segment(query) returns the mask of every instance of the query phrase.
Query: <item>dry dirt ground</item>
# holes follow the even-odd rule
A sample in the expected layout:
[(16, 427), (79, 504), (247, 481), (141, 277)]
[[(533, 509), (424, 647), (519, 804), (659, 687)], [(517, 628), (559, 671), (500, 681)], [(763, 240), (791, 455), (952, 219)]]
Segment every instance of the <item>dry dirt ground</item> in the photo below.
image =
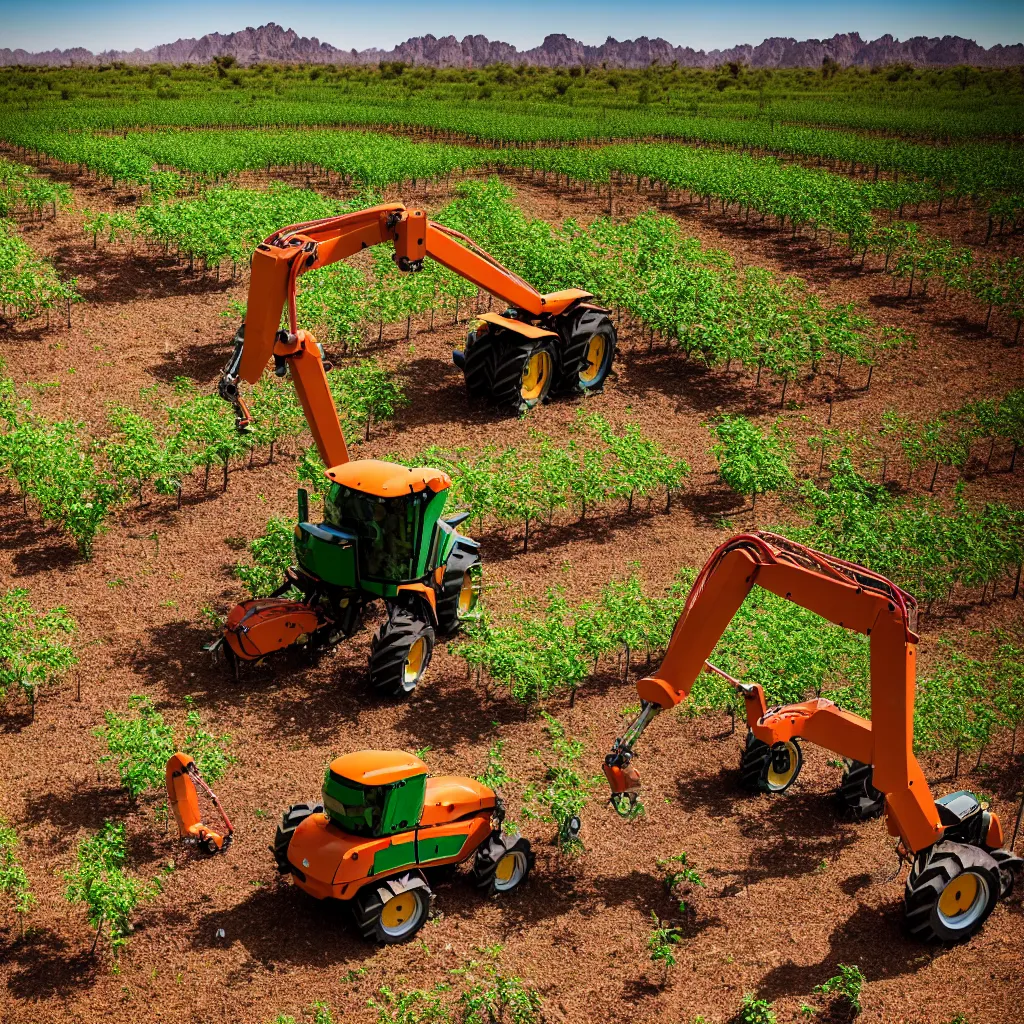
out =
[[(1002, 905), (971, 944), (943, 951), (909, 942), (901, 932), (902, 878), (882, 822), (854, 826), (838, 821), (831, 795), (839, 777), (824, 751), (809, 749), (801, 783), (781, 799), (742, 797), (735, 780), (740, 741), (722, 720), (665, 714), (646, 734), (641, 753), (648, 814), (630, 825), (611, 814), (599, 784), (584, 816), (585, 854), (569, 861), (554, 853), (550, 825), (523, 823), (540, 856), (529, 887), (506, 901), (486, 902), (460, 881), (439, 889), (437, 916), (411, 945), (378, 949), (358, 941), (341, 913), (278, 881), (267, 848), (282, 808), (316, 793), (326, 761), (359, 747), (423, 748), (434, 773), (476, 774), (493, 742), (503, 739), (514, 813), (524, 784), (540, 778), (547, 744), (539, 719), (475, 684), (455, 655), (439, 650), (426, 680), (407, 703), (380, 706), (363, 691), (366, 634), (315, 665), (288, 655), (235, 681), (199, 650), (209, 634), (201, 609), (225, 610), (242, 592), (231, 573), (239, 542), (260, 534), (269, 515), (293, 515), (296, 450), (269, 465), (235, 469), (226, 494), (191, 480), (180, 512), (162, 500), (117, 515), (90, 563), (79, 562), (65, 538), (24, 512), (14, 492), (0, 497), (0, 580), (29, 588), (38, 605), (64, 604), (79, 622), (80, 665), (59, 691), (45, 695), (32, 722), (22, 706), (9, 703), (0, 722), (0, 812), (19, 828), (25, 865), (40, 901), (23, 940), (10, 914), (0, 918), (0, 1019), (21, 1024), (67, 1021), (265, 1022), (323, 999), (347, 1022), (376, 1020), (366, 1001), (381, 988), (429, 988), (500, 942), (500, 968), (537, 986), (551, 1022), (727, 1022), (747, 991), (772, 1000), (782, 1021), (800, 1020), (799, 1005), (844, 962), (865, 973), (863, 1021), (942, 1024), (961, 1012), (974, 1024), (1019, 1022), (1024, 918), (1019, 900)], [(722, 519), (739, 529), (756, 525), (751, 513), (715, 479), (704, 422), (721, 409), (770, 420), (780, 412), (773, 382), (689, 366), (624, 323), (616, 378), (586, 406), (616, 422), (628, 415), (694, 467), (688, 488), (669, 514), (606, 508), (582, 525), (565, 519), (540, 532), (525, 556), (515, 533), (482, 533), (489, 601), (499, 611), (558, 582), (581, 601), (636, 564), (652, 589), (663, 588), (684, 565), (699, 565), (723, 536)], [(72, 328), (7, 327), (1, 336), (8, 371), (43, 414), (83, 419), (100, 432), (111, 401), (136, 402), (139, 388), (186, 375), (210, 387), (226, 357), (233, 324), (219, 315), (245, 285), (189, 273), (171, 258), (120, 245), (92, 249), (74, 214), (25, 229), (35, 248), (80, 280), (85, 302), (72, 313)], [(671, 207), (689, 232), (745, 261), (804, 276), (818, 293), (859, 303), (881, 322), (913, 329), (918, 349), (885, 356), (868, 392), (856, 367), (838, 383), (830, 371), (791, 390), (787, 421), (797, 438), (821, 429), (832, 397), (832, 425), (873, 432), (885, 407), (920, 417), (1022, 384), (1021, 349), (1006, 347), (1007, 324), (988, 337), (967, 303), (897, 296), (879, 272), (859, 273), (838, 253), (682, 205)], [(108, 707), (121, 711), (134, 693), (148, 694), (179, 729), (191, 694), (209, 725), (232, 734), (236, 763), (218, 790), (238, 830), (229, 856), (205, 861), (185, 854), (156, 818), (157, 798), (128, 803), (93, 734)], [(561, 438), (578, 415), (574, 404), (551, 403), (520, 423), (500, 418), (467, 399), (449, 354), (467, 328), (439, 321), (436, 329), (391, 327), (375, 353), (403, 378), (413, 403), (357, 454), (413, 453), (429, 444), (517, 444), (534, 427)], [(144, 908), (120, 966), (88, 955), (91, 938), (81, 907), (65, 904), (60, 872), (72, 865), (75, 842), (110, 818), (127, 821), (132, 871), (151, 877), (173, 858), (162, 895)], [(558, 700), (549, 707), (585, 745), (594, 775), (636, 694), (608, 662), (570, 709)], [(703, 877), (666, 987), (647, 955), (650, 914), (674, 915), (654, 862), (683, 850)], [(925, 621), (922, 650), (926, 672), (939, 634), (981, 653), (988, 641), (976, 631), (1021, 623), (1005, 584), (990, 605), (965, 592)], [(954, 787), (949, 756), (926, 762), (929, 780), (939, 792), (964, 786), (988, 792), (1006, 819), (1024, 782), (1024, 757), (1001, 740), (975, 773), (972, 759)], [(548, 219), (599, 216), (608, 202), (517, 182), (524, 208)], [(988, 475), (976, 459), (966, 472), (971, 496), (1022, 503), (1022, 469), (1006, 472), (1008, 453), (998, 452)], [(126, 193), (72, 178), (79, 207), (130, 203)], [(777, 523), (785, 511), (769, 500), (758, 507), (756, 524)], [(622, 197), (618, 216), (651, 204), (645, 196)], [(436, 209), (445, 189), (410, 196)], [(938, 491), (948, 496), (954, 480), (940, 474)]]

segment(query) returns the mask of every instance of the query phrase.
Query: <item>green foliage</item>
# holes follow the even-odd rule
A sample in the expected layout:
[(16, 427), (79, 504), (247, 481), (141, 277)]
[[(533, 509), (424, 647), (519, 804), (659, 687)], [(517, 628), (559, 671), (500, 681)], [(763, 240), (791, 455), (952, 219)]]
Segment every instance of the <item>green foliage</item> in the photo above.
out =
[(69, 903), (85, 903), (89, 925), (97, 931), (93, 950), (106, 924), (114, 954), (127, 943), (132, 927), (132, 920), (139, 903), (153, 897), (159, 889), (158, 883), (146, 885), (125, 872), (126, 852), (125, 825), (107, 821), (99, 832), (78, 842), (75, 870), (63, 872), (67, 884), (65, 896)]
[(0, 593), (0, 701), (7, 696), (12, 686), (17, 686), (33, 706), (40, 689), (53, 685), (79, 661), (67, 639), (76, 631), (76, 623), (63, 607), (57, 607), (45, 612), (36, 611), (30, 602), (28, 589), (16, 588)]
[(24, 920), (37, 901), (31, 890), (27, 874), (17, 858), (18, 837), (14, 829), (8, 826), (4, 819), (0, 817), (0, 893), (5, 893), (12, 902), (14, 910), (21, 922), (22, 933), (24, 933)]
[(51, 313), (79, 301), (77, 279), (61, 280), (57, 272), (49, 262), (36, 256), (34, 250), (22, 239), (14, 222), (0, 216), (0, 317), (30, 320), (45, 313), (49, 319)]
[(362, 428), (365, 440), (369, 441), (371, 424), (392, 418), (398, 410), (408, 404), (403, 388), (392, 372), (382, 367), (375, 360), (368, 360), (355, 364), (350, 364), (335, 368), (327, 378), (335, 401), (348, 420)]
[(677, 900), (680, 913), (685, 913), (688, 907), (684, 897), (695, 887), (705, 887), (700, 874), (688, 864), (688, 855), (684, 852), (665, 859), (659, 859), (656, 864), (662, 872), (664, 884), (669, 893)]
[(808, 480), (801, 486), (799, 511), (807, 525), (787, 531), (787, 535), (820, 550), (863, 565), (889, 577), (927, 603), (947, 597), (955, 584), (987, 588), (1008, 571), (1015, 572), (1024, 560), (1024, 512), (994, 502), (972, 509), (958, 484), (950, 506), (924, 496), (901, 502), (886, 490), (862, 478), (847, 460), (834, 463), (827, 491)]
[(853, 1016), (859, 1015), (862, 1009), (860, 998), (863, 985), (865, 980), (863, 975), (856, 965), (838, 964), (839, 973), (831, 977), (821, 984), (815, 987), (814, 991), (826, 995), (834, 994), (840, 1002), (844, 1003)]
[(99, 758), (100, 764), (114, 762), (122, 784), (133, 800), (149, 790), (163, 788), (166, 762), (179, 749), (193, 757), (201, 773), (211, 782), (223, 777), (225, 769), (236, 760), (225, 750), (232, 738), (227, 734), (215, 735), (203, 729), (201, 719), (190, 698), (186, 700), (188, 710), (185, 721), (186, 734), (180, 747), (176, 742), (173, 727), (167, 723), (147, 696), (132, 695), (128, 702), (129, 715), (123, 718), (110, 709), (104, 713), (106, 727), (95, 730), (94, 734), (106, 744), (109, 753)]
[(480, 971), (476, 961), (471, 961), (466, 968), (451, 971), (463, 983), (456, 988), (448, 984), (439, 984), (430, 990), (397, 991), (386, 985), (379, 989), (377, 998), (368, 999), (368, 1005), (377, 1012), (377, 1024), (539, 1024), (543, 1020), (541, 996), (533, 987), (518, 977), (504, 974), (493, 964), (487, 963)]
[(763, 999), (757, 999), (752, 993), (744, 994), (739, 1013), (739, 1020), (744, 1024), (777, 1024), (777, 1017), (770, 1001)]
[(487, 753), (485, 770), (477, 777), (479, 782), (494, 791), (499, 791), (512, 785), (514, 781), (505, 767), (503, 759), (504, 740), (497, 740), (489, 749)]
[(187, 708), (185, 723), (186, 734), (183, 743), (183, 750), (193, 758), (204, 779), (211, 784), (222, 779), (230, 765), (234, 764), (238, 759), (226, 750), (232, 739), (230, 734), (215, 735), (203, 727), (201, 714), (194, 706), (194, 698), (185, 696), (184, 701)]
[(580, 816), (598, 780), (581, 775), (581, 763), (585, 750), (583, 743), (567, 736), (564, 727), (557, 719), (545, 712), (541, 712), (555, 759), (547, 763), (543, 783), (529, 785), (524, 792), (524, 816), (552, 823), (557, 827), (556, 843), (562, 854), (573, 855), (582, 851), (583, 844), (570, 828), (571, 818)]
[(672, 926), (667, 922), (662, 922), (656, 913), (652, 911), (651, 918), (653, 925), (647, 941), (650, 958), (653, 963), (659, 963), (663, 966), (662, 986), (667, 982), (668, 971), (677, 964), (673, 947), (681, 941), (682, 936), (678, 929)]
[(738, 494), (752, 497), (755, 504), (757, 495), (786, 489), (793, 485), (794, 479), (789, 466), (791, 448), (779, 421), (766, 433), (762, 433), (753, 423), (743, 416), (724, 415), (712, 425), (711, 430), (716, 439), (712, 447), (723, 481)]
[(271, 517), (263, 534), (250, 543), (248, 549), (252, 564), (238, 562), (234, 568), (234, 574), (244, 585), (251, 596), (255, 598), (267, 596), (282, 585), (286, 569), (292, 564), (294, 559), (293, 536), (293, 525), (278, 517)]

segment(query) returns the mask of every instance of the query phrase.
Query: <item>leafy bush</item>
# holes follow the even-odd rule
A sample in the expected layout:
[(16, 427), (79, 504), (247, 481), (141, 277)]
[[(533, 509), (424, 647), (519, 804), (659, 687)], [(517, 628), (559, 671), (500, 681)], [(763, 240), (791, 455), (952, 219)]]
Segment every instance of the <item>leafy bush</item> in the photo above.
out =
[(0, 817), (0, 893), (6, 893), (13, 903), (13, 908), (20, 921), (21, 934), (24, 935), (24, 920), (37, 901), (31, 892), (27, 875), (17, 858), (16, 853), (18, 839), (15, 831)]
[(37, 612), (30, 603), (27, 589), (18, 588), (0, 593), (0, 701), (6, 696), (12, 686), (17, 686), (34, 707), (39, 689), (55, 684), (66, 672), (77, 664), (78, 657), (65, 639), (75, 633), (76, 623), (63, 607), (56, 607), (46, 612)]
[(696, 870), (688, 865), (688, 855), (684, 852), (665, 859), (658, 859), (657, 866), (662, 870), (664, 883), (666, 888), (678, 902), (678, 907), (681, 914), (686, 913), (688, 907), (684, 897), (695, 887), (704, 887), (704, 883)]
[(95, 949), (106, 924), (114, 954), (127, 943), (132, 927), (132, 919), (139, 903), (152, 898), (159, 888), (157, 883), (148, 885), (128, 875), (124, 869), (126, 858), (126, 844), (125, 825), (107, 821), (99, 832), (78, 842), (75, 869), (62, 873), (68, 885), (64, 896), (70, 903), (85, 903), (89, 925), (97, 932), (91, 949)]
[(541, 711), (555, 760), (547, 764), (543, 783), (529, 785), (524, 792), (524, 817), (535, 818), (555, 824), (557, 828), (556, 843), (561, 852), (571, 855), (582, 851), (583, 845), (572, 825), (572, 819), (579, 816), (598, 780), (580, 774), (580, 764), (585, 751), (584, 744), (567, 736), (564, 727), (555, 717)]
[(245, 586), (251, 596), (255, 598), (268, 596), (282, 585), (285, 572), (294, 562), (293, 525), (276, 516), (269, 520), (263, 535), (251, 542), (248, 548), (252, 564), (237, 563), (233, 573)]
[(763, 999), (757, 999), (752, 993), (744, 994), (739, 1013), (739, 1020), (744, 1024), (777, 1024), (777, 1017), (770, 1001)]
[(841, 1004), (855, 1016), (860, 1014), (862, 1008), (860, 1000), (861, 993), (865, 979), (859, 968), (855, 965), (838, 964), (839, 973), (816, 987), (814, 991), (826, 995), (834, 995)]
[(763, 433), (746, 417), (724, 415), (710, 427), (717, 441), (711, 446), (723, 481), (739, 495), (752, 497), (752, 510), (756, 507), (757, 495), (789, 488), (794, 480), (789, 464), (792, 449), (779, 422), (769, 432)]
[(191, 698), (187, 698), (186, 734), (181, 748), (176, 742), (173, 729), (145, 696), (133, 695), (128, 700), (129, 716), (121, 717), (111, 710), (104, 712), (106, 727), (95, 730), (93, 734), (105, 742), (109, 752), (98, 760), (100, 764), (115, 762), (122, 785), (133, 800), (149, 790), (164, 787), (166, 762), (179, 749), (193, 757), (201, 773), (211, 781), (221, 778), (228, 765), (235, 760), (225, 751), (232, 738), (226, 734), (217, 736), (203, 729), (199, 713), (192, 705)]

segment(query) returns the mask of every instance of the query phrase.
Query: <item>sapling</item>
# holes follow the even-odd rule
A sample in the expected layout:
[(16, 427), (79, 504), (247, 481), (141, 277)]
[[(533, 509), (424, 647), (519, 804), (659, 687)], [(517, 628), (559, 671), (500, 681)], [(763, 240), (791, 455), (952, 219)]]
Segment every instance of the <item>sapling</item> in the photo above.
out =
[(669, 970), (677, 964), (673, 946), (681, 941), (681, 934), (678, 929), (665, 922), (661, 921), (656, 913), (652, 911), (651, 916), (653, 927), (648, 937), (647, 944), (651, 961), (662, 965), (663, 972), (659, 987), (664, 988), (668, 981)]
[(36, 897), (32, 894), (27, 875), (16, 854), (19, 839), (14, 829), (8, 826), (4, 819), (0, 817), (0, 893), (6, 893), (13, 905), (14, 912), (18, 915), (20, 932), (23, 938), (25, 931), (25, 919), (37, 901)]
[(131, 876), (124, 869), (127, 856), (125, 824), (106, 821), (99, 832), (79, 842), (76, 853), (76, 867), (62, 874), (68, 884), (64, 895), (70, 903), (85, 903), (89, 924), (96, 930), (91, 952), (95, 951), (101, 935), (106, 925), (114, 957), (127, 942), (138, 903), (153, 898), (159, 890), (159, 882), (146, 884)]

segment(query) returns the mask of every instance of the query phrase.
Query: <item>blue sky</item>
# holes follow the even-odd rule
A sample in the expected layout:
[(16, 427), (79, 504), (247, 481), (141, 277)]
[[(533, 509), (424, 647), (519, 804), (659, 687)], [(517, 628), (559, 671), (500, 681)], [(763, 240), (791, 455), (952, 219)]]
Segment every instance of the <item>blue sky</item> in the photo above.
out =
[(983, 44), (1024, 42), (1024, 2), (961, 2), (913, 0), (904, 3), (861, 0), (857, 4), (799, 0), (773, 4), (736, 0), (625, 3), (621, 0), (575, 0), (568, 2), (445, 0), (432, 3), (381, 0), (353, 3), (325, 0), (303, 5), (234, 0), (201, 3), (194, 0), (143, 3), (109, 0), (0, 0), (0, 46), (38, 50), (79, 45), (93, 50), (141, 48), (216, 31), (225, 33), (273, 21), (342, 48), (390, 47), (410, 37), (427, 33), (463, 35), (478, 33), (525, 48), (538, 44), (547, 33), (561, 32), (595, 45), (610, 35), (620, 39), (660, 35), (674, 43), (706, 49), (760, 41), (768, 35), (823, 38), (838, 32), (857, 31), (867, 39), (888, 32), (898, 36), (959, 34)]

